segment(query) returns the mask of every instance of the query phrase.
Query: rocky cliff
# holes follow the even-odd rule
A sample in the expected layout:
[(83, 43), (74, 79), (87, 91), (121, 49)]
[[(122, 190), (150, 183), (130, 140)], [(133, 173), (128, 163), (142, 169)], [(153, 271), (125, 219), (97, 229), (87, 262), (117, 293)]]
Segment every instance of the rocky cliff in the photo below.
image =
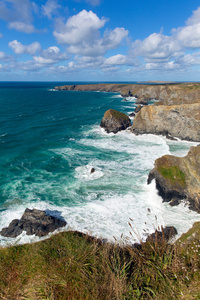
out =
[(171, 201), (171, 205), (178, 204), (181, 199), (184, 199), (190, 203), (190, 208), (200, 213), (200, 145), (195, 147), (191, 147), (190, 150), (186, 156), (182, 158), (169, 155), (165, 155), (155, 161), (154, 169), (149, 173), (148, 184), (154, 179), (156, 180), (156, 186), (158, 190), (164, 201)]
[(186, 104), (169, 106), (165, 105), (161, 105), (155, 106), (156, 105), (145, 106), (137, 113), (133, 121), (133, 124), (131, 128), (131, 131), (137, 134), (141, 134), (148, 133), (154, 134), (165, 135), (182, 139), (190, 141), (200, 142), (200, 103), (196, 103), (192, 104)]
[(120, 93), (124, 97), (131, 96), (135, 96), (139, 102), (144, 101), (144, 102), (153, 99), (160, 101), (159, 104), (168, 105), (180, 104), (187, 103), (200, 103), (200, 83), (192, 83), (170, 84), (125, 84), (108, 84), (104, 83), (102, 84), (98, 84), (76, 85), (71, 85), (59, 86), (55, 87), (56, 90), (85, 91), (97, 91), (116, 92)]

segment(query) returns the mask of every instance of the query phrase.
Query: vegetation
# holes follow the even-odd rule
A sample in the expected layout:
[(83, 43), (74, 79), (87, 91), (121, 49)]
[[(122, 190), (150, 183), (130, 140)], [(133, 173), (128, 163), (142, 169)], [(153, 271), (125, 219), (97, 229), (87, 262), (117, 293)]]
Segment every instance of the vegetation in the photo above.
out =
[(188, 243), (181, 241), (173, 245), (166, 244), (165, 238), (144, 243), (135, 247), (106, 243), (78, 232), (64, 232), (53, 236), (49, 239), (38, 243), (4, 248), (0, 248), (0, 299), (53, 299), (99, 299), (97, 300), (125, 299), (200, 299), (199, 278), (200, 280), (200, 262), (199, 258), (200, 254), (199, 241), (194, 239)]
[(160, 165), (158, 168), (158, 170), (160, 173), (164, 178), (169, 180), (171, 184), (175, 184), (179, 185), (183, 187), (185, 187), (186, 184), (185, 175), (180, 169), (177, 165), (169, 166), (164, 165)]
[(123, 120), (128, 121), (129, 119), (129, 117), (125, 114), (121, 112), (111, 109), (109, 109), (109, 110), (105, 112), (104, 117), (104, 118), (108, 118), (112, 116), (113, 117), (117, 120)]

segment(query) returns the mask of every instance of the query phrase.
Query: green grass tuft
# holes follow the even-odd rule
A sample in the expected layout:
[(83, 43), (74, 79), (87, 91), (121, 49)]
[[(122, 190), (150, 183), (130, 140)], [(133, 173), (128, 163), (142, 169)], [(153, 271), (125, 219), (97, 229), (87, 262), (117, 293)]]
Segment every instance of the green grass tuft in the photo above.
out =
[(173, 166), (160, 165), (158, 168), (158, 170), (160, 173), (164, 178), (169, 180), (172, 185), (177, 184), (183, 187), (187, 186), (186, 185), (185, 174), (181, 171), (179, 167), (175, 165)]

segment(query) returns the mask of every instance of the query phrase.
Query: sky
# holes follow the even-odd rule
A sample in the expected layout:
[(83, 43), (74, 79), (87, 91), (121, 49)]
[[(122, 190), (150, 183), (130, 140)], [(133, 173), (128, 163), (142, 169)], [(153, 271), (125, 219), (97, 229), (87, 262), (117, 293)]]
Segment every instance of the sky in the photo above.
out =
[(200, 2), (196, 0), (96, 0), (34, 0), (0, 0), (0, 81), (98, 81), (102, 82), (125, 81), (149, 81), (153, 80), (164, 81), (200, 81)]

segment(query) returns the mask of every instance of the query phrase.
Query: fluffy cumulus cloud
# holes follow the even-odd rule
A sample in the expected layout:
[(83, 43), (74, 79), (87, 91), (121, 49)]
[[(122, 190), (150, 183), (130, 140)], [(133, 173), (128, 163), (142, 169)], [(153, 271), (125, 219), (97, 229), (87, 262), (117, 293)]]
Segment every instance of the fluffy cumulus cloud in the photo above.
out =
[(41, 45), (37, 42), (33, 42), (32, 44), (28, 45), (24, 45), (19, 42), (16, 40), (15, 40), (11, 42), (10, 41), (9, 45), (15, 53), (16, 54), (28, 54), (33, 55), (37, 52), (41, 50)]
[(27, 33), (31, 33), (35, 31), (35, 29), (33, 25), (32, 26), (33, 18), (33, 14), (32, 14), (36, 9), (36, 5), (35, 3), (28, 0), (3, 0), (5, 1), (0, 1), (0, 19), (2, 19), (8, 22), (8, 27), (11, 29), (15, 29), (15, 30)]
[(59, 48), (55, 46), (52, 46), (45, 50), (41, 51), (40, 56), (35, 56), (33, 57), (35, 62), (38, 64), (46, 65), (51, 64), (55, 64), (59, 62), (60, 61), (68, 60), (68, 57), (66, 53), (61, 52)]
[(160, 33), (154, 33), (142, 41), (140, 40), (136, 40), (133, 44), (133, 52), (135, 56), (142, 56), (149, 60), (161, 60), (165, 61), (168, 60), (178, 52), (181, 51), (182, 48), (175, 38), (174, 38), (170, 36), (166, 36)]
[(59, 43), (67, 45), (67, 49), (70, 53), (88, 56), (95, 56), (102, 55), (110, 49), (116, 48), (128, 34), (128, 31), (123, 28), (116, 28), (111, 31), (105, 31), (102, 39), (100, 36), (100, 29), (104, 27), (106, 20), (105, 18), (99, 18), (96, 14), (91, 11), (87, 12), (88, 11), (84, 10), (80, 12), (80, 13), (69, 18), (66, 24), (62, 24), (59, 29), (55, 30), (53, 33)]
[(131, 55), (143, 57), (147, 63), (146, 65), (146, 69), (157, 69), (161, 68), (170, 70), (182, 66), (195, 65), (195, 60), (198, 65), (198, 59), (199, 55), (194, 53), (192, 55), (185, 52), (190, 51), (194, 51), (200, 48), (200, 7), (194, 11), (191, 17), (186, 21), (186, 25), (172, 30), (172, 34), (168, 36), (160, 33), (154, 33), (149, 36), (143, 40), (137, 40), (132, 44)]

